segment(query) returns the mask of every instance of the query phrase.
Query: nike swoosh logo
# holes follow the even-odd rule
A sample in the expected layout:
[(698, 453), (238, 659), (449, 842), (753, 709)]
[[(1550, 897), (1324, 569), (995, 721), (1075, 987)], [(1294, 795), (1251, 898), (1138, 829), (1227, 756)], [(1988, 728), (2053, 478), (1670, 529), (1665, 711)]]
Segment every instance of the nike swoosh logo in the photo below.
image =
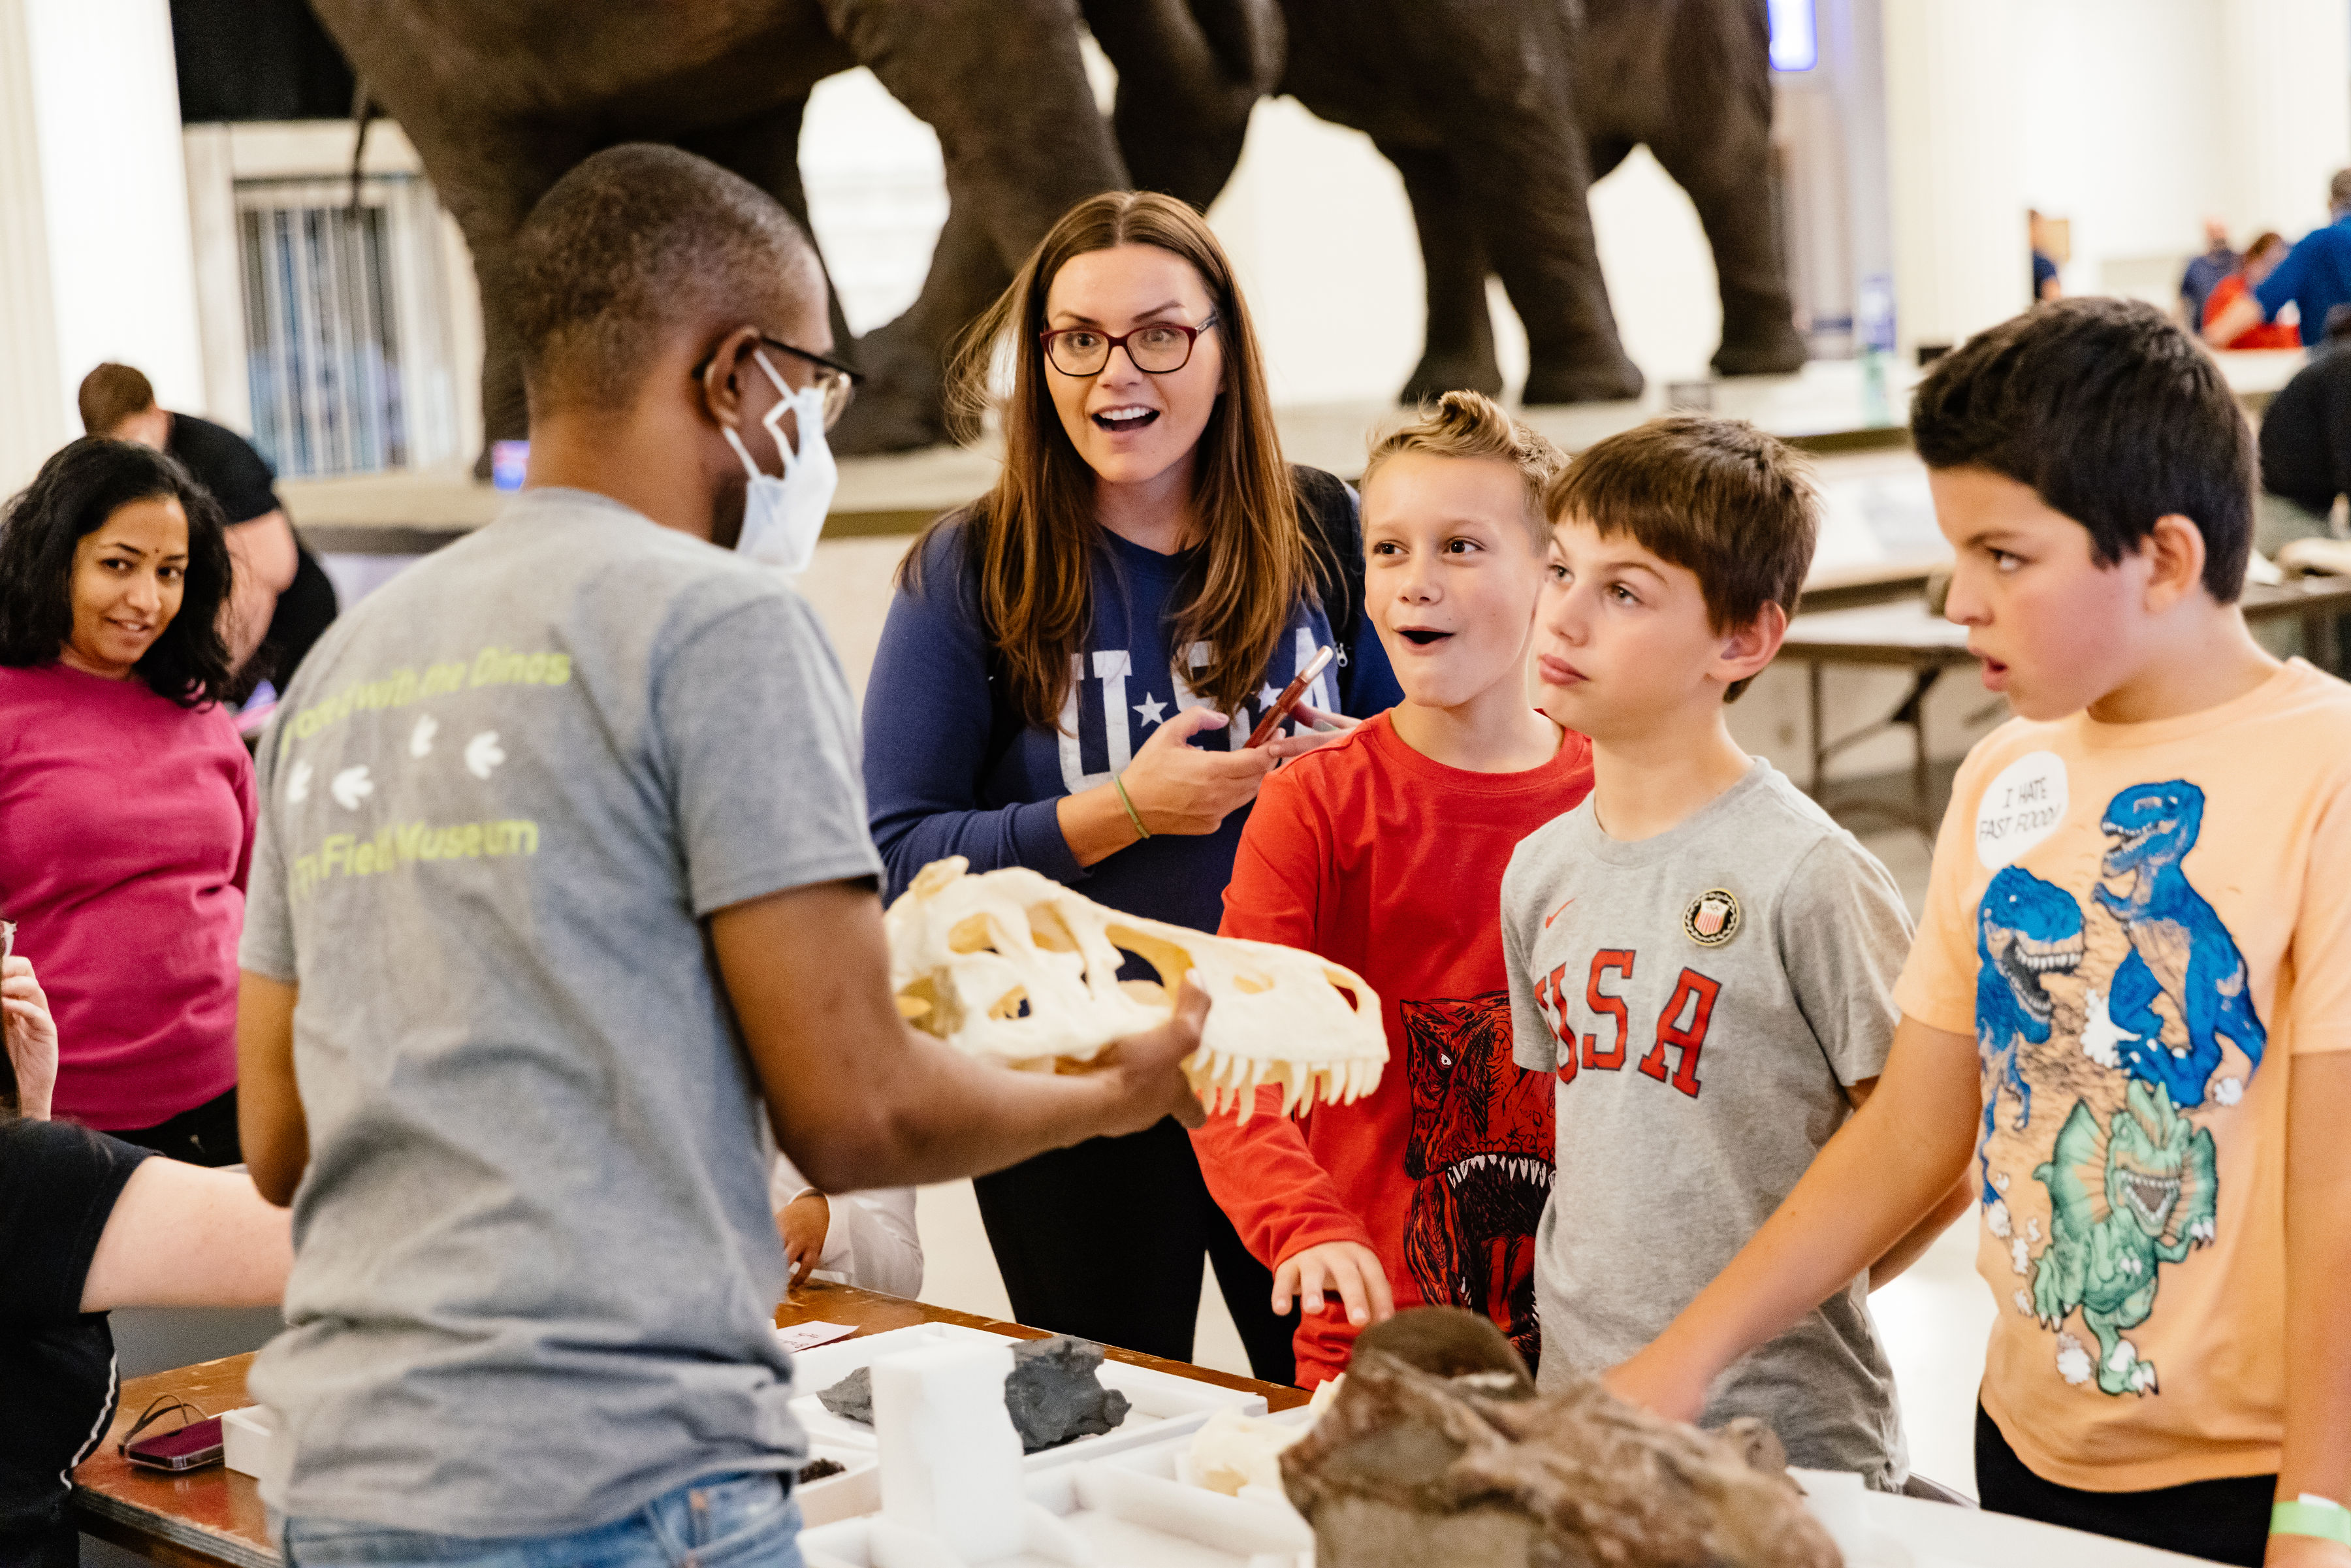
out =
[(1562, 913), (1575, 902), (1575, 898), (1572, 896), (1548, 915), (1543, 923), (1544, 928), (1548, 929)]

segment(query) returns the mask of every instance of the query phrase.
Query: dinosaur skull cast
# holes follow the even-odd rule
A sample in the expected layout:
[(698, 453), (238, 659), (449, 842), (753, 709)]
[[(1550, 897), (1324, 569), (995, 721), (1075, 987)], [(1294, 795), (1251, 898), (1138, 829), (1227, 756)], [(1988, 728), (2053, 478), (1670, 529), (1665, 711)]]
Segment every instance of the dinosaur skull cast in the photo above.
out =
[[(1250, 1116), (1260, 1083), (1280, 1084), (1285, 1115), (1310, 1100), (1349, 1103), (1374, 1088), (1388, 1053), (1378, 998), (1358, 975), (1310, 953), (1269, 944), (1216, 936), (1104, 908), (1033, 871), (1016, 867), (970, 875), (966, 859), (955, 856), (926, 866), (884, 915), (899, 1009), (914, 1025), (966, 1052), (1034, 1071), (1091, 1061), (1115, 1039), (1154, 1029), (1172, 1015), (1174, 992), (1188, 976), (1212, 999), (1200, 1049), (1183, 1065), (1195, 1091), (1216, 1110)], [(1149, 962), (1160, 980), (1118, 980), (1129, 954)]]

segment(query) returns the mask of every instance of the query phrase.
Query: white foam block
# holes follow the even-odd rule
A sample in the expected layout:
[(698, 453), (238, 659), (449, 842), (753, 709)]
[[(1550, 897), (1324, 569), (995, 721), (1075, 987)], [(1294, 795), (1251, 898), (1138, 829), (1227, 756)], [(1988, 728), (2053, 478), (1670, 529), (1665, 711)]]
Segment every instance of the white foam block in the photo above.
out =
[(1014, 1365), (1009, 1344), (944, 1344), (876, 1361), (872, 1369), (883, 1519), (902, 1530), (931, 1538), (965, 1563), (979, 1563), (1021, 1552), (1027, 1535), (1021, 1446), (1004, 1403), (1004, 1385)]

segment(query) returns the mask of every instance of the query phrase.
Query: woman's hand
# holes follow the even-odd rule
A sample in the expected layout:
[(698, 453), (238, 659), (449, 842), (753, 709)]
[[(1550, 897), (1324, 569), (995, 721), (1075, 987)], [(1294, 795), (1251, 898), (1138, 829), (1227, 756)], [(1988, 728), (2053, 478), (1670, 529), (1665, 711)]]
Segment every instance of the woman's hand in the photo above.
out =
[(822, 1193), (810, 1191), (792, 1199), (777, 1218), (789, 1273), (787, 1289), (799, 1289), (819, 1265), (829, 1232), (830, 1221), (829, 1201)]
[(1301, 1312), (1311, 1317), (1323, 1312), (1326, 1291), (1338, 1293), (1349, 1322), (1360, 1329), (1394, 1316), (1393, 1293), (1378, 1255), (1369, 1248), (1353, 1241), (1337, 1241), (1309, 1247), (1281, 1260), (1276, 1270), (1271, 1306), (1277, 1315), (1287, 1315), (1293, 1295), (1299, 1299)]
[(1339, 714), (1322, 711), (1301, 703), (1292, 710), (1294, 718), (1311, 727), (1310, 732), (1288, 737), (1276, 737), (1262, 748), (1282, 761), (1301, 755), (1343, 738), (1360, 726), (1362, 720)]
[(0, 1037), (16, 1079), (19, 1114), (28, 1120), (48, 1120), (57, 1065), (58, 1040), (54, 1020), (29, 959), (14, 955), (0, 964)]
[(1183, 711), (1158, 726), (1121, 775), (1129, 799), (1151, 834), (1203, 835), (1216, 831), (1228, 814), (1253, 800), (1263, 780), (1279, 758), (1270, 747), (1242, 750), (1196, 747), (1188, 744), (1193, 735), (1227, 728), (1228, 718), (1212, 709), (1199, 707)]

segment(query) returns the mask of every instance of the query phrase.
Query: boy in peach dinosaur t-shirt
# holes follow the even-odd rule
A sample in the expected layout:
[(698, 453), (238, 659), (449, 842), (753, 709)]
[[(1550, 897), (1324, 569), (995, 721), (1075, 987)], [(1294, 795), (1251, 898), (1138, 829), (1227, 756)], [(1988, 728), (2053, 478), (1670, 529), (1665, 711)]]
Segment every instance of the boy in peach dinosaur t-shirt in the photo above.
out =
[(1740, 1254), (1651, 1345), (1608, 1375), (1617, 1390), (1676, 1414), (1695, 1410), (1712, 1375), (1851, 1276), (1961, 1180), (1978, 1201), (1981, 1270), (1999, 1302), (1977, 1420), (1977, 1479), (1985, 1507), (2229, 1563), (2296, 1568), (2351, 1562), (2351, 688), (2298, 662), (2281, 666), (2252, 641), (2238, 606), (2252, 529), (2252, 439), (2220, 371), (2186, 335), (2145, 304), (2085, 298), (2038, 308), (1982, 334), (1938, 364), (1917, 392), (1912, 427), (1957, 563), (1947, 610), (2019, 716), (1977, 746), (1957, 778), (1913, 954), (1896, 993), (1904, 1016), (1880, 1087)]

